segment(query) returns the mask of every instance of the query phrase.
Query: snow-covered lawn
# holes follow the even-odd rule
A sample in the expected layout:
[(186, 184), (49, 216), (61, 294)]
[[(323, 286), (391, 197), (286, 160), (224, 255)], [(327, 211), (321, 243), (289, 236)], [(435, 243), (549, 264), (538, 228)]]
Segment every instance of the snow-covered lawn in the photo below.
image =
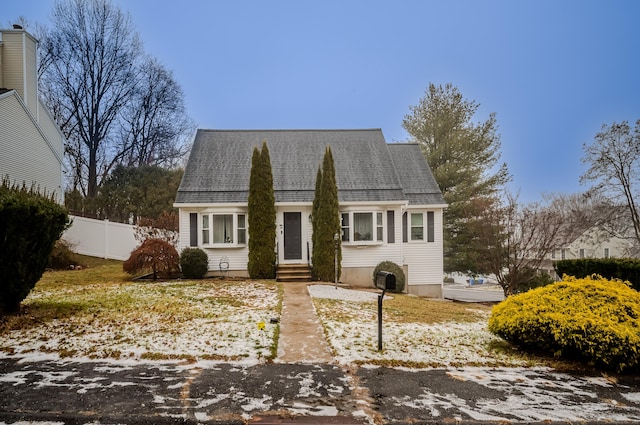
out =
[[(206, 280), (202, 281), (134, 282), (119, 279), (116, 272), (108, 281), (65, 281), (65, 274), (51, 275), (37, 286), (23, 303), (23, 312), (16, 316), (0, 317), (0, 355), (33, 358), (48, 357), (106, 359), (157, 360), (183, 359), (191, 361), (210, 360), (261, 362), (274, 357), (276, 353), (279, 325), (270, 321), (281, 314), (282, 286), (272, 281), (234, 281)], [(522, 358), (491, 349), (491, 345), (499, 344), (500, 340), (485, 329), (490, 309), (477, 307), (446, 307), (452, 303), (440, 302), (444, 309), (456, 310), (458, 315), (448, 319), (435, 316), (429, 309), (439, 305), (434, 301), (405, 307), (415, 311), (404, 311), (404, 303), (391, 303), (393, 295), (386, 295), (383, 329), (383, 351), (377, 351), (377, 292), (344, 289), (326, 285), (310, 285), (309, 290), (329, 344), (338, 362), (414, 366), (515, 366), (524, 364)]]
[(49, 354), (54, 356), (127, 359), (208, 359), (256, 361), (272, 356), (272, 346), (277, 327), (269, 324), (270, 318), (279, 316), (281, 296), (278, 285), (272, 282), (250, 281), (242, 282), (209, 280), (196, 282), (127, 282), (93, 285), (82, 285), (48, 288), (37, 288), (24, 302), (25, 309), (20, 316), (0, 319), (0, 354), (22, 357), (36, 357)]
[[(338, 361), (343, 363), (357, 362), (390, 365), (425, 366), (521, 366), (526, 362), (520, 357), (491, 349), (491, 345), (499, 345), (502, 341), (487, 330), (487, 322), (490, 310), (470, 307), (466, 308), (469, 317), (461, 321), (439, 321), (435, 323), (426, 323), (411, 318), (407, 321), (390, 316), (384, 306), (393, 295), (386, 295), (383, 300), (383, 325), (382, 334), (383, 350), (378, 352), (378, 334), (377, 293), (342, 289), (327, 285), (311, 285), (309, 290), (315, 301), (315, 305), (329, 343)], [(430, 312), (425, 310), (424, 315), (429, 316)]]

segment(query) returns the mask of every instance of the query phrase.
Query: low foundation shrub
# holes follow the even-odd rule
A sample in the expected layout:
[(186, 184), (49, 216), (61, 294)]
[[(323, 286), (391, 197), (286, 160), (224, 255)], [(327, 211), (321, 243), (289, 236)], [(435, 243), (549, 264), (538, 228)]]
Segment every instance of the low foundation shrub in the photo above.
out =
[(565, 359), (582, 361), (600, 369), (620, 371), (637, 369), (640, 364), (640, 294), (621, 281), (611, 281), (595, 276), (580, 279), (566, 277), (560, 282), (510, 297), (495, 307), (489, 320), (489, 330), (504, 339), (529, 351), (551, 355)]
[(189, 247), (182, 250), (180, 257), (180, 265), (183, 277), (190, 279), (200, 279), (204, 277), (208, 270), (208, 256), (202, 249), (196, 248), (189, 248)]
[(396, 277), (396, 289), (390, 292), (400, 293), (404, 292), (406, 284), (406, 280), (405, 275), (403, 270), (400, 266), (395, 263), (391, 261), (383, 261), (376, 266), (373, 273), (373, 282), (375, 286), (375, 282), (376, 276), (379, 271), (385, 271), (393, 273)]

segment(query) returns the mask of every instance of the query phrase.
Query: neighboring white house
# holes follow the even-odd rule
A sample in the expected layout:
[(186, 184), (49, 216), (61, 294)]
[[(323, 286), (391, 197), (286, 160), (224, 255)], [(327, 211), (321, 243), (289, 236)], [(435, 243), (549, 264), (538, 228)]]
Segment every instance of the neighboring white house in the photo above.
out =
[(580, 234), (563, 248), (555, 251), (551, 254), (552, 260), (590, 258), (624, 258), (629, 256), (629, 251), (633, 246), (631, 240), (612, 235), (600, 226), (595, 225)]
[(64, 195), (63, 184), (63, 157), (64, 137), (56, 123), (39, 99), (37, 82), (36, 59), (37, 40), (27, 32), (18, 27), (13, 29), (0, 29), (0, 178), (8, 178), (12, 183), (25, 184), (29, 187), (34, 185), (44, 192), (55, 195), (57, 200), (62, 204)]
[(421, 296), (442, 297), (443, 265), (442, 211), (446, 206), (438, 186), (417, 144), (387, 144), (380, 129), (350, 130), (198, 130), (174, 206), (179, 208), (180, 230), (180, 250), (188, 246), (204, 248), (209, 257), (209, 270), (216, 271), (222, 258), (229, 264), (229, 275), (246, 276), (248, 257), (247, 203), (252, 151), (266, 142), (270, 152), (277, 212), (277, 254), (279, 267), (291, 264), (308, 265), (312, 256), (311, 213), (317, 170), (321, 166), (326, 146), (331, 147), (335, 165), (342, 226), (342, 282), (357, 286), (372, 286), (372, 271), (379, 262), (388, 260), (404, 267), (407, 275), (407, 292)]
[(633, 252), (634, 245), (632, 238), (625, 238), (614, 235), (599, 224), (581, 228), (577, 225), (572, 232), (562, 237), (564, 241), (561, 247), (551, 252), (540, 267), (552, 277), (559, 278), (556, 274), (553, 265), (555, 261), (564, 260), (572, 260), (586, 258), (626, 258), (635, 256)]

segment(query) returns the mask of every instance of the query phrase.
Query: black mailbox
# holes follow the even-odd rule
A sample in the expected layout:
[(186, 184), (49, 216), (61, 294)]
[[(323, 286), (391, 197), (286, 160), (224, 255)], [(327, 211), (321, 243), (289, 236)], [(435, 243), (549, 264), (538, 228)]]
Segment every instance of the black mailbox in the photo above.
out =
[(396, 277), (393, 273), (385, 271), (379, 271), (376, 275), (376, 280), (375, 285), (378, 289), (385, 290), (396, 290)]

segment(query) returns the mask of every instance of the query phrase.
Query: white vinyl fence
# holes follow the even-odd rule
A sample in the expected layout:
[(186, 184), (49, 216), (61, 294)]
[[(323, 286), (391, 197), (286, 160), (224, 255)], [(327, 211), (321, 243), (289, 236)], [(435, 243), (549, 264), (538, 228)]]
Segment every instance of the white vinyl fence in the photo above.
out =
[(62, 238), (71, 244), (72, 250), (77, 253), (96, 257), (120, 260), (125, 260), (129, 258), (131, 252), (139, 245), (134, 236), (134, 226), (126, 224), (118, 223), (75, 216), (70, 216), (72, 223), (71, 227), (63, 234)]

